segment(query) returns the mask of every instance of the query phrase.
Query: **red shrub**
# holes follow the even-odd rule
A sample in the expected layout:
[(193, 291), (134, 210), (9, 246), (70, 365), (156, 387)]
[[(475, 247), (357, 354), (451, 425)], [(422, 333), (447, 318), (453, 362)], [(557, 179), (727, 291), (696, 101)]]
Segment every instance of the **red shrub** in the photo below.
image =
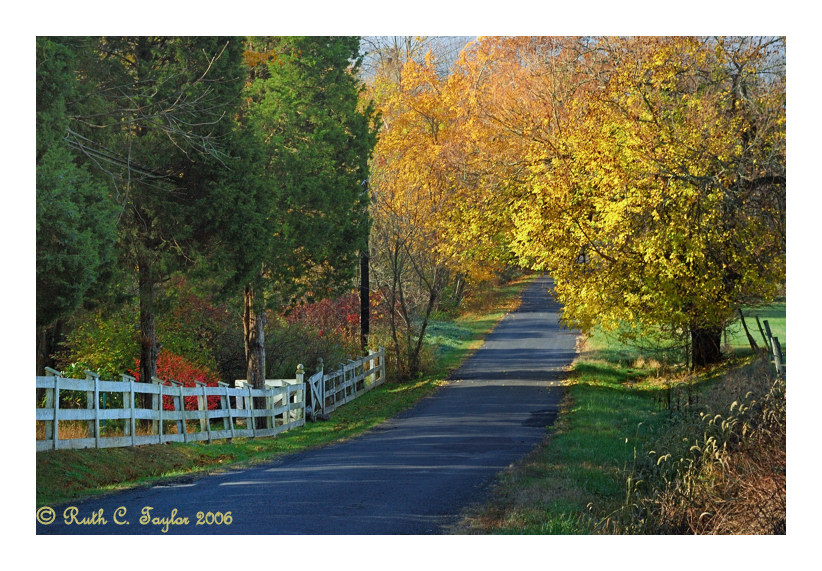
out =
[[(163, 380), (167, 386), (171, 386), (170, 380), (177, 381), (187, 387), (195, 387), (197, 382), (203, 383), (209, 386), (217, 386), (218, 380), (217, 374), (206, 368), (195, 365), (183, 357), (163, 350), (158, 357), (157, 366), (157, 378)], [(190, 410), (197, 410), (197, 396), (186, 396), (185, 401), (185, 409)], [(214, 395), (208, 397), (208, 408), (211, 410), (220, 408), (220, 396)], [(173, 401), (171, 396), (164, 396), (163, 410), (173, 410)], [(135, 371), (128, 372), (139, 380), (140, 363), (138, 358), (135, 363)]]

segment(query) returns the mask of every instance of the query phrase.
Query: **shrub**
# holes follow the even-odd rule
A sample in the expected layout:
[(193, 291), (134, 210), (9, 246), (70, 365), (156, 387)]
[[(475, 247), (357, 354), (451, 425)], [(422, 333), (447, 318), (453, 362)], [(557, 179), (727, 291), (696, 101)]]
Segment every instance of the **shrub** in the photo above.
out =
[[(187, 387), (196, 387), (198, 382), (210, 386), (218, 386), (218, 377), (216, 373), (204, 367), (193, 364), (184, 357), (165, 351), (161, 351), (158, 357), (157, 368), (157, 378), (166, 381), (167, 386), (171, 385), (170, 381), (174, 380)], [(209, 410), (219, 409), (220, 405), (220, 397), (216, 395), (207, 397)], [(197, 408), (197, 396), (186, 396), (185, 401), (185, 408), (191, 410)], [(164, 396), (163, 410), (173, 410), (173, 400), (171, 396)], [(134, 363), (134, 370), (128, 372), (139, 381), (139, 358)]]

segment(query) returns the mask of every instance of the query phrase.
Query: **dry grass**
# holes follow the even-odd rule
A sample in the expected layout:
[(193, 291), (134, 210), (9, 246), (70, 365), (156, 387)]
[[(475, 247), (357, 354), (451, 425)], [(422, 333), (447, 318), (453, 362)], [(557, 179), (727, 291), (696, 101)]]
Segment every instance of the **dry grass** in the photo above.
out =
[(648, 452), (631, 475), (631, 497), (622, 510), (603, 523), (603, 529), (612, 533), (697, 534), (784, 534), (786, 530), (786, 447), (785, 381), (772, 377), (765, 363), (756, 364), (730, 372), (701, 397), (701, 402), (674, 415), (669, 424), (648, 443)]

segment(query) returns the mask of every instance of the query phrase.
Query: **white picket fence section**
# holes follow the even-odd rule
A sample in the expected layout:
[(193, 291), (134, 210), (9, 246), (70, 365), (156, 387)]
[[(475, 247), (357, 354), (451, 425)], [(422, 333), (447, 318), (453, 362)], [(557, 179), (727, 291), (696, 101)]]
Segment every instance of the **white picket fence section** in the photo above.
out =
[[(171, 442), (187, 442), (244, 437), (268, 437), (305, 424), (305, 387), (301, 365), (295, 379), (267, 380), (265, 390), (254, 389), (241, 380), (234, 389), (223, 383), (216, 387), (199, 384), (194, 387), (185, 387), (173, 380), (170, 387), (156, 378), (153, 383), (136, 382), (134, 378), (123, 374), (123, 381), (105, 381), (89, 371), (86, 379), (63, 378), (58, 371), (48, 370), (49, 375), (36, 377), (36, 388), (45, 390), (44, 406), (36, 408), (36, 420), (45, 423), (44, 439), (37, 439), (36, 451), (64, 449), (118, 447)], [(60, 438), (60, 422), (88, 422), (88, 436), (84, 438)], [(78, 391), (86, 393), (86, 408), (60, 408), (61, 392)], [(101, 423), (123, 420), (119, 434), (109, 436), (101, 428)], [(138, 434), (137, 421), (150, 421), (151, 431), (147, 434)], [(209, 397), (219, 400), (219, 408), (208, 410)], [(173, 403), (173, 410), (164, 410), (162, 404), (167, 396)], [(265, 398), (265, 407), (255, 408), (255, 398)], [(260, 428), (254, 420), (263, 418), (265, 427)], [(150, 408), (143, 408), (140, 402), (150, 400)], [(111, 402), (119, 400), (123, 406), (111, 407)], [(138, 395), (151, 395), (150, 399), (139, 399)], [(187, 401), (196, 401), (196, 407), (188, 405)], [(121, 399), (111, 398), (115, 393), (121, 395)]]
[(356, 360), (350, 360), (339, 369), (330, 373), (324, 373), (322, 361), (320, 362), (319, 371), (310, 377), (307, 382), (311, 396), (312, 406), (310, 416), (315, 417), (319, 414), (327, 415), (346, 403), (350, 402), (374, 388), (384, 383), (386, 379), (385, 356), (385, 349), (381, 347), (376, 351), (369, 351), (369, 355), (360, 358)]

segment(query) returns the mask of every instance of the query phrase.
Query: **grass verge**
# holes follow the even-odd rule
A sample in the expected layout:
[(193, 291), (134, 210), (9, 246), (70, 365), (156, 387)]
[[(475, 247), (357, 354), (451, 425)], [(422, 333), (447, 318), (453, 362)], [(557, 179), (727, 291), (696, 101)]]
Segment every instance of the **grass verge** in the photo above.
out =
[(274, 438), (249, 439), (241, 438), (228, 442), (152, 445), (129, 448), (44, 451), (36, 454), (36, 506), (51, 505), (176, 478), (200, 476), (217, 471), (269, 461), (281, 456), (342, 441), (362, 433), (409, 408), (441, 386), (448, 374), (481, 345), (485, 337), (506, 313), (516, 308), (521, 291), (530, 280), (525, 278), (483, 292), (467, 304), (466, 309), (458, 317), (435, 320), (430, 324), (427, 338), (436, 363), (429, 374), (405, 383), (388, 382), (333, 413), (329, 421), (313, 423), (281, 434)]

